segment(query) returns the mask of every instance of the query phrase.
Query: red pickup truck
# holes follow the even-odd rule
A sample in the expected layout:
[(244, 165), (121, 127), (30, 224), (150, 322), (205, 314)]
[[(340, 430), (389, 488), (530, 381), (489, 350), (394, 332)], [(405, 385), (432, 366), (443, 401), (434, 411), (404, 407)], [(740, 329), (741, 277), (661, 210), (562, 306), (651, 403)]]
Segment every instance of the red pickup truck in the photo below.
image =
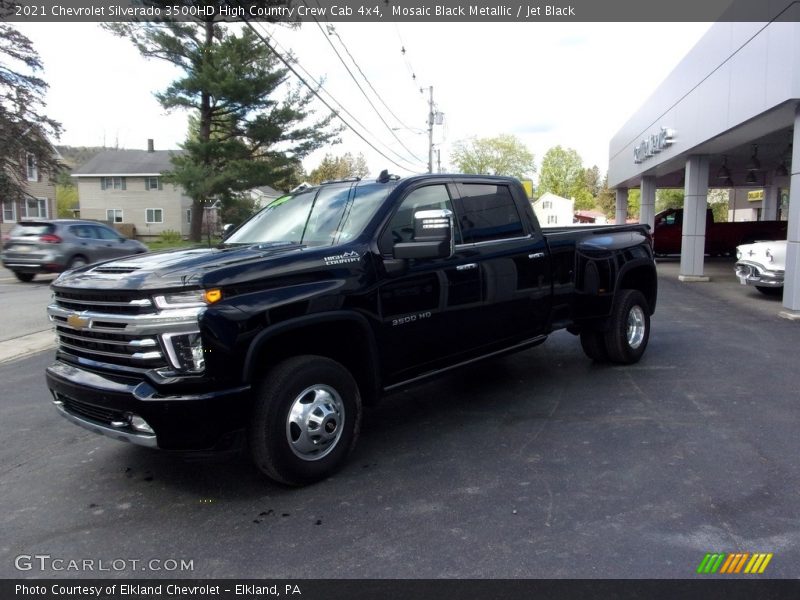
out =
[[(765, 240), (779, 240), (786, 239), (787, 233), (787, 221), (766, 221), (728, 222), (718, 223), (714, 222), (713, 212), (709, 208), (706, 215), (706, 230), (705, 253), (713, 255), (734, 255), (737, 245)], [(681, 249), (683, 217), (683, 209), (668, 209), (655, 215), (654, 232), (654, 251), (656, 255), (680, 254)]]

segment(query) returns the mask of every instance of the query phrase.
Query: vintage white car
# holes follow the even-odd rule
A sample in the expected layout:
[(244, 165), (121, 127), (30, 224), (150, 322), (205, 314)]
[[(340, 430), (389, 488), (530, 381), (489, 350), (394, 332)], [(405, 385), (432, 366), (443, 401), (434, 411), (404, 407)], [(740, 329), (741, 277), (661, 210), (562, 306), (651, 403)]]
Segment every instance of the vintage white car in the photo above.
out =
[(742, 285), (751, 285), (761, 292), (768, 295), (778, 295), (782, 293), (784, 282), (785, 265), (787, 244), (786, 240), (757, 242), (738, 246), (736, 253), (737, 261), (735, 267), (737, 277)]

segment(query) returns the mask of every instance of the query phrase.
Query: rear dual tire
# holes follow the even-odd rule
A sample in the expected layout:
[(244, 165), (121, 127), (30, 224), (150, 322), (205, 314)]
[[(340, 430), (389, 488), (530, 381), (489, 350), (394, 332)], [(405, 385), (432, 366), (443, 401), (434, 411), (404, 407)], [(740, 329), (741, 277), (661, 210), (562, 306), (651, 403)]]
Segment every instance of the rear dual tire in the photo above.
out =
[(642, 293), (637, 290), (620, 290), (606, 326), (603, 330), (584, 330), (581, 334), (581, 345), (587, 356), (597, 362), (611, 362), (619, 364), (632, 364), (638, 362), (644, 353), (649, 340), (650, 326), (650, 313), (648, 304)]

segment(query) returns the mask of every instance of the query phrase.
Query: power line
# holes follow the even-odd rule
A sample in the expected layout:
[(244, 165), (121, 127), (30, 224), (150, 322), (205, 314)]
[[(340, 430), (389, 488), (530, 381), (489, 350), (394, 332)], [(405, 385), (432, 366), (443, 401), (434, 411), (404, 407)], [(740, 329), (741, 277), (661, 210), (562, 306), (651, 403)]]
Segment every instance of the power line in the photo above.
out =
[(414, 152), (407, 147), (390, 126), (383, 117), (380, 112), (370, 98), (346, 63), (343, 58), (330, 39), (330, 37), (325, 31), (319, 21), (315, 19), (317, 26), (350, 76), (362, 94), (375, 112), (378, 117), (390, 133), (409, 154), (413, 158), (418, 161), (423, 162)]
[[(395, 114), (371, 83), (350, 51), (338, 30), (332, 25), (328, 25), (330, 31), (332, 31), (336, 36), (347, 54), (369, 87), (387, 110), (395, 119), (399, 123), (406, 129), (414, 129), (409, 126)], [(317, 0), (317, 4), (319, 5), (319, 0)]]
[[(335, 110), (320, 94), (283, 56), (254, 26), (249, 20), (243, 17), (244, 22), (278, 59), (297, 77), (300, 82), (314, 94), (343, 124), (360, 138), (364, 142), (385, 159), (394, 165), (404, 170), (414, 171), (417, 167), (411, 168), (400, 164), (388, 156), (367, 139), (341, 115), (339, 111)], [(297, 66), (306, 72), (307, 76), (321, 89), (354, 121), (363, 129), (375, 137), (370, 131), (339, 102), (317, 81), (295, 59)], [(387, 147), (391, 151), (405, 161), (406, 159)]]

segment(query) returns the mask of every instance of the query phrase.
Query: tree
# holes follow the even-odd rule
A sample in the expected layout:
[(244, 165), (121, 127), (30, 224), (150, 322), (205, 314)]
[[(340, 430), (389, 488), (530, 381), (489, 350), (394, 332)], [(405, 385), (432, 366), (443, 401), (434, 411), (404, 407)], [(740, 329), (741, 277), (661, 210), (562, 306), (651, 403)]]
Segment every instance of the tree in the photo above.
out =
[(349, 152), (341, 156), (335, 156), (329, 153), (326, 154), (318, 167), (312, 170), (308, 178), (311, 183), (318, 184), (325, 181), (357, 177), (362, 178), (368, 175), (369, 171), (363, 154), (359, 153), (355, 158)]
[[(191, 132), (182, 146), (183, 152), (172, 157), (173, 169), (165, 175), (165, 181), (180, 185), (193, 201), (190, 236), (193, 241), (200, 241), (203, 209), (213, 199), (231, 203), (239, 192), (263, 185), (282, 186), (296, 175), (300, 160), (324, 145), (337, 142), (340, 129), (331, 127), (332, 115), (312, 121), (314, 111), (309, 107), (314, 93), (287, 84), (288, 70), (279, 65), (279, 60), (251, 29), (235, 30), (210, 18), (199, 22), (119, 23), (105, 24), (106, 28), (118, 35), (130, 38), (144, 57), (165, 60), (179, 67), (184, 73), (156, 97), (166, 110), (189, 110), (197, 119), (196, 132)], [(216, 6), (210, 0), (202, 5)], [(174, 3), (152, 2), (157, 5)]]
[(628, 211), (627, 209), (628, 218), (638, 219), (640, 214), (641, 200), (641, 190), (638, 188), (628, 189)]
[(63, 170), (58, 173), (55, 180), (56, 204), (57, 216), (60, 218), (73, 218), (75, 215), (75, 210), (79, 208), (79, 202), (78, 191), (76, 186), (67, 170)]
[(559, 145), (548, 150), (543, 156), (538, 188), (538, 197), (549, 192), (565, 198), (575, 198), (575, 209), (588, 209), (594, 207), (594, 199), (586, 184), (586, 175), (580, 155), (572, 148), (563, 148)]
[(592, 197), (597, 198), (602, 188), (603, 183), (600, 178), (600, 172), (598, 166), (596, 165), (584, 170), (584, 183), (586, 188), (590, 193)]
[(517, 137), (509, 134), (503, 134), (496, 137), (473, 139), (467, 142), (457, 142), (451, 154), (451, 161), (458, 172), (470, 174), (486, 174), (511, 176), (520, 179), (533, 176), (536, 171), (534, 156)]
[[(55, 174), (59, 168), (58, 156), (48, 140), (60, 136), (61, 128), (59, 123), (43, 114), (45, 106), (44, 95), (48, 86), (38, 75), (44, 70), (41, 61), (30, 40), (9, 24), (0, 22), (0, 198), (16, 200), (27, 195), (28, 163), (35, 164), (39, 177), (46, 173)], [(7, 0), (0, 0), (0, 14), (5, 14), (13, 8), (13, 4)]]
[(684, 201), (684, 192), (682, 189), (672, 188), (659, 188), (656, 192), (655, 210), (657, 213), (670, 208), (682, 208)]
[(730, 194), (730, 190), (717, 188), (708, 191), (708, 204), (712, 211), (715, 223), (725, 222), (729, 221)]
[(596, 204), (608, 219), (615, 219), (616, 215), (616, 191), (608, 187), (608, 178), (607, 173), (603, 180), (596, 197)]

